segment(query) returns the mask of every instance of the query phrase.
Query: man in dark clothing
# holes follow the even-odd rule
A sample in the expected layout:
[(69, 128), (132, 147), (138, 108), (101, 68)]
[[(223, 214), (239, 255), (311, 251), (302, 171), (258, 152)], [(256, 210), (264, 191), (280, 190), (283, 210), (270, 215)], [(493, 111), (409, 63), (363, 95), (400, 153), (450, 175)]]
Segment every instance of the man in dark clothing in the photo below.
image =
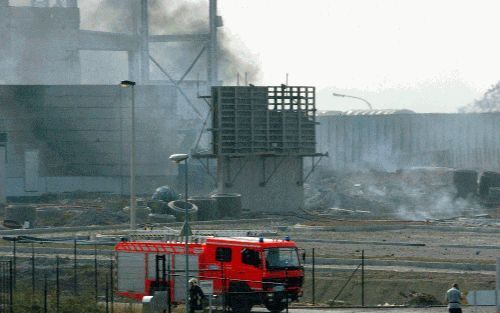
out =
[(458, 288), (458, 284), (454, 283), (452, 286), (452, 288), (447, 291), (445, 299), (447, 301), (448, 305), (448, 309), (449, 313), (462, 313), (461, 307), (460, 304), (460, 300), (462, 299), (462, 295), (459, 289)]
[(195, 313), (196, 311), (203, 310), (203, 306), (202, 301), (205, 296), (201, 288), (198, 284), (198, 280), (195, 278), (191, 278), (189, 281), (190, 287), (190, 291), (189, 295), (190, 295), (189, 303), (190, 307), (190, 311), (191, 313)]

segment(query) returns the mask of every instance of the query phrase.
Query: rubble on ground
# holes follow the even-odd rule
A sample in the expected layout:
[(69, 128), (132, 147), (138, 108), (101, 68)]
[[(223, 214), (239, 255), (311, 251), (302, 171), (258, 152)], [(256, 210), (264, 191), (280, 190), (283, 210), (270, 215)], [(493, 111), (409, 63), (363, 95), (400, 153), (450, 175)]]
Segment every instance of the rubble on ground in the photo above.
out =
[[(485, 213), (485, 208), (478, 195), (473, 192), (464, 194), (463, 181), (457, 182), (455, 170), (447, 168), (434, 167), (436, 168), (416, 168), (401, 170), (394, 172), (371, 171), (331, 172), (324, 172), (313, 179), (305, 188), (305, 209), (318, 215), (322, 216), (358, 218), (395, 218), (405, 220), (413, 220), (430, 221), (460, 217), (472, 218), (477, 215)], [(469, 190), (475, 190), (475, 185), (469, 186)], [(460, 192), (456, 191), (458, 185)]]

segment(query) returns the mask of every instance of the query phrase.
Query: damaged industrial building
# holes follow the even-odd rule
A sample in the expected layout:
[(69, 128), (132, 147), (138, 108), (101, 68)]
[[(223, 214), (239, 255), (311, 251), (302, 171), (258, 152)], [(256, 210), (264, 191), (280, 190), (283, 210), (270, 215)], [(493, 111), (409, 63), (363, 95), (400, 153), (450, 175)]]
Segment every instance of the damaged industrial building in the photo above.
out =
[[(256, 211), (296, 211), (304, 208), (303, 185), (323, 172), (338, 175), (366, 170), (387, 173), (414, 168), (434, 167), (474, 171), (478, 184), (483, 172), (493, 172), (491, 182), (480, 185), (480, 194), (492, 201), (498, 197), (496, 172), (500, 169), (499, 153), (500, 145), (499, 113), (434, 114), (381, 110), (345, 112), (316, 112), (314, 90), (303, 87), (251, 87), (239, 86), (209, 89), (222, 83), (218, 75), (217, 56), (220, 50), (217, 40), (217, 29), (222, 26), (222, 18), (216, 14), (216, 1), (209, 2), (205, 33), (151, 34), (147, 3), (138, 1), (128, 8), (134, 18), (133, 32), (117, 33), (82, 29), (77, 1), (35, 1), (29, 6), (16, 6), (15, 1), (3, 1), (0, 7), (2, 41), (0, 66), (3, 70), (1, 93), (2, 104), (1, 135), (3, 152), (2, 197), (26, 197), (73, 191), (98, 192), (126, 195), (129, 191), (131, 105), (135, 104), (137, 152), (136, 169), (138, 194), (148, 194), (160, 185), (175, 185), (182, 189), (183, 175), (166, 157), (176, 152), (192, 153), (197, 161), (191, 162), (192, 194), (200, 197), (216, 189), (221, 193), (241, 193), (244, 210)], [(113, 85), (91, 84), (85, 66), (94, 51), (97, 63), (105, 61), (100, 52), (116, 53), (112, 57), (124, 61), (120, 66), (128, 69), (125, 77), (138, 82), (133, 100), (130, 90), (118, 87), (119, 77)], [(199, 49), (178, 79), (160, 64), (170, 61), (154, 57), (154, 44), (170, 45), (186, 43)], [(338, 199), (327, 205), (339, 204)]]

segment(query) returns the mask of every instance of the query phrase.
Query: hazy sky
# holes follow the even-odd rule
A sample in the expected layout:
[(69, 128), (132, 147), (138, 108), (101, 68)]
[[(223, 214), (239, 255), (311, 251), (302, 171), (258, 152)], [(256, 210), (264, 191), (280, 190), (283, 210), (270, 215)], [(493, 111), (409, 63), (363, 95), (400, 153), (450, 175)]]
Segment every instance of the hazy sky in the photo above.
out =
[[(317, 86), (318, 108), (333, 110), (363, 109), (367, 106), (359, 100), (332, 97), (331, 92), (344, 93), (365, 98), (376, 108), (404, 108), (422, 112), (450, 112), (481, 97), (486, 90), (500, 80), (500, 41), (498, 37), (500, 26), (500, 0), (289, 0), (219, 0), (219, 14), (223, 16), (225, 33), (240, 43), (233, 48), (246, 51), (240, 55), (251, 55), (261, 70), (261, 84), (270, 85), (283, 83), (288, 72), (290, 84)], [(87, 9), (105, 0), (79, 0), (83, 21), (88, 14)], [(167, 3), (182, 2), (208, 3), (208, 0), (161, 0)], [(11, 2), (30, 2), (27, 0), (11, 0)]]
[(219, 13), (223, 16), (225, 29), (240, 40), (256, 57), (262, 69), (262, 83), (271, 85), (284, 82), (288, 71), (290, 84), (311, 85), (318, 87), (318, 104), (321, 109), (341, 110), (366, 108), (363, 102), (330, 96), (332, 91), (349, 93), (353, 95), (364, 97), (378, 108), (407, 108), (422, 112), (451, 112), (481, 96), (489, 87), (500, 80), (500, 42), (498, 38), (500, 1), (496, 0), (457, 1), (447, 0), (263, 0), (219, 0)]

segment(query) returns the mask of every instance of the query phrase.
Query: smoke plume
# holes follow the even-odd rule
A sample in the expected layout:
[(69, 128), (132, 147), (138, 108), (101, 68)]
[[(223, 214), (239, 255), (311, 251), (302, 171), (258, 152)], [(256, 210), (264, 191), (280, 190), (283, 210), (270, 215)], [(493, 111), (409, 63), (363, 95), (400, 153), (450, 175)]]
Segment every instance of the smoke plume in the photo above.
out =
[(481, 99), (477, 100), (470, 104), (459, 109), (460, 112), (468, 113), (471, 112), (483, 112), (496, 111), (500, 111), (500, 82), (496, 83), (498, 84), (492, 86), (483, 96)]
[[(150, 35), (208, 33), (208, 1), (170, 0), (171, 1), (149, 0), (149, 17)], [(131, 33), (135, 31), (135, 16), (139, 16), (138, 12), (134, 14), (134, 10), (138, 10), (138, 0), (86, 0), (80, 1), (81, 15), (82, 13), (81, 25), (83, 29), (103, 31)], [(234, 84), (238, 73), (243, 77), (244, 73), (248, 73), (248, 81), (252, 83), (258, 83), (260, 78), (259, 65), (254, 55), (223, 26), (218, 31), (218, 46), (219, 79), (224, 81), (228, 84)], [(150, 44), (150, 51), (156, 59), (161, 59), (162, 63), (175, 79), (180, 78), (202, 48), (202, 43), (184, 42)], [(197, 79), (200, 73), (199, 79), (205, 79), (206, 58), (201, 57), (188, 79)], [(152, 74), (153, 79), (166, 79), (163, 75), (158, 72)]]

